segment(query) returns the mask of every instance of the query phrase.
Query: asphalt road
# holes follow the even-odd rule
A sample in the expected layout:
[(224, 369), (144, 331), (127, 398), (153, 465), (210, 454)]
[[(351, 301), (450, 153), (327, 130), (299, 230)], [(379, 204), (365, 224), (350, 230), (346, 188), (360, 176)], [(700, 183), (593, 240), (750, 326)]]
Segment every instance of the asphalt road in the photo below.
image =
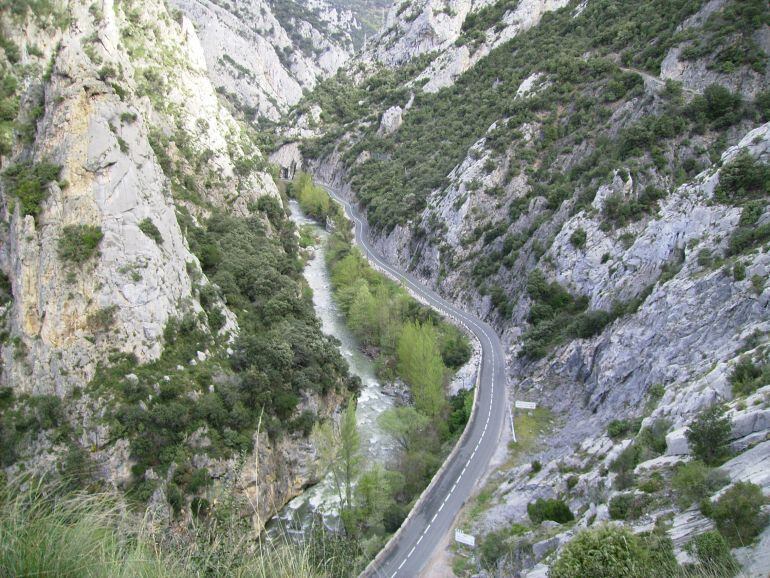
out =
[(370, 245), (368, 224), (355, 207), (329, 186), (324, 186), (334, 199), (342, 204), (348, 216), (355, 223), (355, 241), (368, 259), (378, 267), (401, 279), (414, 293), (418, 294), (434, 308), (464, 323), (478, 337), (482, 350), (481, 370), (477, 396), (478, 409), (472, 422), (468, 424), (469, 432), (457, 453), (453, 456), (436, 484), (432, 487), (401, 531), (396, 545), (368, 576), (393, 578), (419, 576), (421, 571), (446, 533), (453, 530), (452, 525), (457, 513), (469, 498), (477, 481), (483, 475), (492, 456), (499, 445), (502, 432), (507, 422), (505, 363), (502, 345), (496, 333), (488, 324), (448, 302), (431, 289), (423, 285), (410, 274), (386, 262), (382, 255)]

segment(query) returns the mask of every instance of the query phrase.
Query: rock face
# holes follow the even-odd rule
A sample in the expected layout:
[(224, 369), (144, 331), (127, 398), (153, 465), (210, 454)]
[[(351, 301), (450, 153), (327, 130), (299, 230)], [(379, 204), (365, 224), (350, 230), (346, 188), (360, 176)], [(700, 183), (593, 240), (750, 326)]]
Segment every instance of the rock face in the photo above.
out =
[(209, 0), (174, 0), (173, 4), (194, 23), (201, 41), (211, 80), (219, 91), (227, 96), (235, 106), (248, 113), (274, 120), (300, 99), (304, 90), (312, 88), (317, 81), (333, 74), (351, 58), (355, 48), (354, 38), (363, 27), (350, 10), (340, 8), (324, 0), (318, 0), (307, 5), (289, 0), (270, 3), (260, 0), (252, 0), (235, 5)]
[(452, 84), (459, 76), (488, 54), (491, 50), (538, 23), (544, 13), (566, 6), (568, 0), (523, 0), (514, 4), (512, 9), (505, 12), (503, 18), (495, 27), (485, 31), (481, 43), (470, 46), (464, 42), (458, 42), (462, 37), (464, 24), (468, 17), (496, 3), (488, 0), (420, 0), (415, 2), (398, 2), (390, 9), (381, 33), (366, 47), (361, 57), (364, 62), (379, 63), (389, 66), (404, 64), (419, 56), (434, 52), (437, 56), (417, 79), (426, 82), (422, 90), (432, 93)]
[[(764, 55), (753, 62), (723, 62), (733, 37), (716, 38), (738, 3), (722, 0), (703, 2), (677, 24), (676, 46), (667, 36), (658, 60), (630, 68), (627, 47), (588, 49), (573, 60), (563, 53), (532, 66), (515, 58), (529, 48), (518, 35), (529, 30), (526, 40), (539, 41), (538, 32), (583, 27), (580, 17), (592, 3), (526, 1), (501, 3), (471, 2), (418, 1), (394, 5), (383, 31), (363, 53), (369, 73), (407, 63), (414, 72), (404, 91), (362, 101), (368, 117), (330, 127), (337, 140), (310, 164), (321, 179), (339, 186), (366, 206), (376, 243), (384, 255), (496, 325), (508, 348), (509, 381), (518, 398), (535, 400), (558, 418), (558, 424), (515, 464), (491, 475), (492, 505), (470, 528), (477, 535), (510, 529), (512, 523), (530, 525), (526, 504), (538, 498), (563, 498), (583, 528), (609, 519), (608, 503), (628, 481), (612, 467), (633, 441), (608, 438), (607, 426), (616, 419), (660, 430), (655, 451), (632, 468), (637, 481), (621, 491), (639, 497), (647, 480), (655, 505), (629, 525), (641, 533), (664, 521), (680, 560), (688, 559), (683, 545), (714, 525), (697, 511), (680, 511), (670, 481), (677, 464), (693, 459), (685, 432), (700, 411), (724, 402), (733, 427), (729, 447), (735, 456), (722, 468), (732, 482), (751, 481), (770, 494), (763, 468), (768, 434), (766, 384), (748, 396), (733, 390), (735, 366), (743, 359), (763, 366), (768, 360), (770, 258), (766, 238), (742, 250), (736, 243), (751, 224), (764, 232), (770, 219), (765, 195), (756, 191), (756, 215), (750, 216), (747, 202), (725, 199), (717, 191), (738, 158), (764, 167), (770, 163), (770, 125), (767, 113), (753, 114), (765, 99), (770, 73), (767, 26), (760, 25), (740, 37)], [(561, 324), (547, 298), (539, 304), (527, 281), (537, 268), (555, 299), (557, 284), (602, 322), (579, 337), (579, 330), (534, 356), (525, 347), (538, 337), (537, 315)], [(719, 128), (685, 129), (669, 141), (661, 135), (634, 151), (618, 152), (657, 119), (673, 120), (673, 98), (682, 117), (719, 92), (749, 115)], [(521, 547), (495, 575), (540, 575), (574, 532), (532, 527), (518, 542)], [(577, 60), (607, 67), (616, 79), (631, 74), (636, 87), (623, 98), (608, 94), (609, 84), (576, 91), (582, 69)], [(754, 575), (767, 575), (766, 535), (740, 556)], [(651, 191), (660, 191), (651, 208), (627, 220), (610, 217), (616, 207), (638, 206)], [(470, 117), (496, 100), (506, 103), (475, 126), (473, 135), (463, 130)], [(583, 99), (588, 108), (603, 108), (602, 121), (591, 126), (573, 104)], [(447, 114), (445, 140), (463, 144), (443, 149), (427, 132), (444, 129), (435, 117)], [(581, 192), (583, 176), (595, 169), (603, 174), (588, 189)], [(376, 92), (377, 83), (354, 76), (365, 93)], [(580, 43), (576, 37), (547, 39), (554, 43)], [(600, 149), (600, 138), (619, 144), (619, 148)], [(539, 473), (526, 463), (533, 459), (544, 465)], [(445, 152), (451, 163), (432, 162)], [(549, 145), (560, 139), (570, 142), (562, 148)], [(613, 167), (605, 155), (620, 154)], [(409, 192), (391, 196), (400, 186)], [(555, 331), (546, 321), (539, 329)]]
[[(191, 315), (206, 331), (232, 341), (239, 331), (235, 315), (208, 282), (195, 255), (190, 251), (185, 223), (205, 219), (214, 211), (249, 218), (262, 199), (280, 203), (279, 193), (250, 131), (227, 111), (210, 80), (205, 51), (190, 20), (180, 14), (171, 15), (162, 1), (69, 2), (65, 19), (56, 25), (48, 15), (0, 13), (4, 39), (23, 48), (18, 63), (7, 64), (12, 52), (6, 51), (4, 69), (16, 73), (21, 120), (29, 127), (2, 154), (3, 173), (21, 167), (61, 166), (60, 172), (42, 183), (38, 205), (32, 212), (22, 200), (24, 192), (4, 176), (0, 181), (0, 265), (13, 297), (3, 304), (2, 387), (17, 399), (63, 399), (68, 407), (57, 419), (62, 428), (68, 422), (101, 481), (122, 490), (137, 480), (128, 440), (116, 436), (109, 408), (116, 392), (88, 389), (97, 369), (127, 355), (137, 367), (158, 359), (168, 347), (165, 332), (170, 322)], [(276, 446), (264, 433), (244, 455), (245, 464), (262, 462), (262, 469), (244, 468), (239, 461), (204, 456), (196, 458), (219, 485), (236, 480), (242, 497), (259, 501), (257, 524), (265, 521), (313, 478), (314, 450), (303, 435), (287, 435)], [(55, 472), (69, 448), (45, 431), (18, 451), (18, 462), (3, 460), (8, 472)], [(142, 482), (159, 484), (150, 501), (158, 510), (169, 512), (164, 485), (174, 477), (174, 467), (163, 473), (150, 468), (140, 475)], [(66, 248), (78, 258), (66, 257), (63, 247), (70, 227), (79, 232), (91, 228), (99, 233), (93, 252), (77, 257), (88, 239), (77, 235)], [(333, 415), (343, 399), (333, 393), (310, 401), (320, 415)], [(223, 316), (218, 329), (210, 328), (202, 305), (203, 295)], [(208, 351), (198, 351), (187, 363), (193, 367), (208, 360)], [(137, 375), (129, 372), (121, 378), (128, 388), (137, 386)], [(168, 376), (159, 376), (150, 397), (157, 395)], [(265, 220), (267, 235), (278, 235)], [(325, 60), (330, 71), (337, 63)]]

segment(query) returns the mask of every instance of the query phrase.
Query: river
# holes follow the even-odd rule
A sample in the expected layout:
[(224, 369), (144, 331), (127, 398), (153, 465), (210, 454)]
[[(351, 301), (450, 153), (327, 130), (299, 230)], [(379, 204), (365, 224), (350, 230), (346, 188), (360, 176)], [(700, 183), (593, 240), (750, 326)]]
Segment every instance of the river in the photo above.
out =
[[(340, 351), (348, 363), (350, 371), (361, 379), (362, 389), (358, 397), (356, 415), (365, 463), (385, 463), (393, 454), (395, 447), (393, 440), (378, 427), (377, 418), (383, 411), (394, 406), (394, 399), (382, 391), (382, 385), (376, 376), (374, 362), (360, 352), (358, 341), (347, 328), (343, 315), (337, 307), (332, 296), (330, 274), (325, 261), (326, 243), (330, 235), (326, 230), (304, 214), (295, 200), (290, 202), (291, 218), (297, 227), (310, 226), (317, 239), (313, 257), (307, 262), (303, 273), (313, 293), (313, 303), (316, 314), (321, 321), (323, 332), (340, 340)], [(272, 526), (282, 526), (289, 533), (303, 533), (313, 519), (313, 513), (321, 515), (329, 528), (337, 528), (339, 500), (331, 476), (327, 475), (317, 484), (309, 488), (286, 505), (272, 521)]]

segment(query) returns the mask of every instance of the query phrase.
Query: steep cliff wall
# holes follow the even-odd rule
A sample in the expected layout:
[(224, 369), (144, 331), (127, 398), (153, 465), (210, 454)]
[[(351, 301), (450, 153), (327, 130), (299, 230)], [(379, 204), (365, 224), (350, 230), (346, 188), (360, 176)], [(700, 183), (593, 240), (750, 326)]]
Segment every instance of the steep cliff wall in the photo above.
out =
[(243, 2), (236, 4), (206, 0), (175, 0), (174, 4), (194, 23), (200, 37), (210, 76), (218, 91), (249, 116), (263, 117), (275, 121), (291, 106), (299, 101), (304, 91), (313, 87), (317, 81), (333, 74), (352, 57), (357, 41), (364, 26), (351, 11), (321, 0), (308, 5), (287, 0), (272, 3), (260, 1)]
[[(0, 259), (4, 282), (2, 366), (4, 465), (7, 472), (64, 473), (84, 483), (104, 483), (127, 491), (165, 516), (189, 517), (191, 498), (212, 498), (232, 484), (261, 523), (313, 478), (314, 448), (307, 442), (308, 420), (334, 413), (347, 394), (347, 370), (331, 342), (322, 335), (303, 291), (293, 230), (284, 213), (278, 191), (249, 129), (235, 120), (219, 100), (209, 78), (203, 50), (190, 20), (170, 13), (162, 2), (103, 1), (24, 4), (2, 13), (4, 132), (2, 156), (2, 233)], [(295, 365), (256, 361), (256, 339), (274, 329), (276, 308), (284, 307), (282, 338), (265, 338), (292, 358), (292, 347), (312, 347)], [(242, 381), (249, 370), (250, 385), (276, 379), (289, 389), (279, 401), (257, 397)], [(323, 381), (298, 377), (306, 361), (314, 368), (326, 363)], [(304, 338), (289, 337), (296, 324)], [(268, 373), (269, 377), (255, 374), (254, 363)], [(280, 410), (284, 428), (275, 425)]]

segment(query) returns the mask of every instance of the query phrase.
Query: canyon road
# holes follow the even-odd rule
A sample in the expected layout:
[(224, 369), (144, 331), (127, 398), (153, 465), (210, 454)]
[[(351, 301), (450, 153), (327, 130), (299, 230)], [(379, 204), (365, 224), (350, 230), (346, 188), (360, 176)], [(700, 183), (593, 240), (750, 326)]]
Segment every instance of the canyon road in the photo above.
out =
[(409, 273), (387, 262), (379, 251), (370, 244), (368, 223), (338, 191), (327, 185), (323, 185), (335, 201), (342, 205), (347, 215), (354, 223), (356, 244), (373, 265), (406, 285), (408, 289), (435, 309), (463, 325), (476, 336), (481, 346), (480, 370), (478, 376), (475, 408), (464, 433), (430, 485), (426, 488), (400, 529), (361, 575), (370, 576), (393, 578), (418, 576), (444, 536), (449, 532), (459, 511), (469, 498), (477, 482), (483, 475), (499, 443), (506, 420), (506, 394), (505, 361), (502, 344), (493, 328), (483, 321), (448, 302)]

